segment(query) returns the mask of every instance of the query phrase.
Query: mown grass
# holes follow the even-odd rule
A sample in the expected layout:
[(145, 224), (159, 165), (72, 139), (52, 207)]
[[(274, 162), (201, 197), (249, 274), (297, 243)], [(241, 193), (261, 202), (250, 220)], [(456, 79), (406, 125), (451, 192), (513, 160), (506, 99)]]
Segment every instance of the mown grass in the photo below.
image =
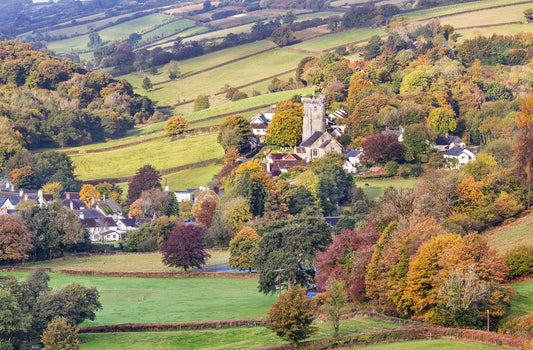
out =
[(365, 350), (425, 350), (429, 349), (448, 350), (483, 350), (502, 349), (502, 347), (465, 341), (455, 340), (439, 339), (437, 340), (416, 340), (376, 345), (364, 347)]
[(522, 318), (526, 316), (530, 316), (533, 312), (533, 280), (529, 280), (525, 281), (513, 283), (511, 285), (516, 292), (516, 296), (512, 297), (511, 298), (510, 308), (508, 310), (508, 314), (505, 319), (518, 318)]
[(199, 95), (210, 95), (219, 92), (226, 83), (234, 87), (247, 84), (253, 81), (264, 79), (295, 68), (300, 60), (309, 54), (284, 49), (280, 49), (267, 52), (216, 68), (209, 71), (186, 78), (156, 86), (152, 91), (148, 91), (141, 89), (136, 90), (140, 94), (145, 95), (156, 100), (158, 105), (173, 105), (179, 100), (193, 100)]
[[(213, 330), (176, 331), (154, 332), (124, 333), (84, 334), (78, 336), (85, 342), (82, 346), (83, 350), (98, 349), (155, 349), (159, 350), (182, 349), (192, 350), (197, 349), (248, 349), (287, 343), (263, 326), (259, 327), (250, 327)], [(397, 324), (361, 317), (357, 317), (350, 320), (343, 320), (341, 324), (340, 333), (345, 334), (369, 332), (387, 328), (398, 328)], [(315, 322), (318, 332), (309, 339), (317, 339), (332, 336), (332, 330), (329, 323)]]
[[(80, 325), (85, 326), (91, 326), (130, 323), (165, 322), (181, 322), (257, 318), (265, 316), (276, 296), (267, 296), (258, 292), (257, 287), (258, 281), (253, 279), (213, 278), (140, 278), (89, 276), (75, 276), (63, 274), (49, 273), (50, 277), (49, 287), (56, 288), (75, 282), (88, 287), (95, 287), (101, 291), (106, 291), (100, 298), (103, 308), (95, 314), (97, 318), (93, 321), (87, 320)], [(8, 273), (23, 280), (29, 273)]]
[(189, 28), (194, 27), (195, 22), (190, 20), (184, 19), (179, 19), (181, 20), (174, 21), (143, 35), (141, 41), (144, 42), (153, 38), (164, 38), (176, 34)]
[[(113, 271), (158, 272), (183, 271), (182, 268), (170, 267), (162, 263), (162, 256), (160, 252), (155, 252), (151, 253), (129, 253), (106, 255), (98, 255), (87, 257), (83, 257), (61, 261), (45, 262), (30, 264), (28, 266), (44, 267), (51, 268), (54, 270), (59, 269), (87, 270), (106, 271)], [(210, 267), (227, 264), (229, 257), (229, 251), (223, 250), (207, 250), (211, 256), (207, 261), (205, 267)]]
[(501, 225), (495, 228), (490, 230), (484, 234), (488, 241), (489, 245), (502, 254), (504, 254), (509, 250), (518, 245), (523, 244), (533, 244), (532, 228), (533, 226), (533, 214), (529, 214), (529, 215)]
[[(410, 12), (404, 15), (411, 21), (417, 21), (424, 20), (430, 18), (457, 13), (458, 12), (467, 11), (492, 7), (500, 5), (513, 4), (524, 1), (522, 0), (493, 0), (489, 1), (476, 1), (450, 5), (439, 7)], [(462, 26), (468, 26), (471, 20), (477, 16), (477, 14), (470, 14), (470, 19)], [(444, 18), (439, 19), (442, 21)]]
[[(181, 74), (186, 74), (199, 71), (205, 69), (248, 55), (276, 46), (271, 41), (259, 41), (227, 49), (218, 51), (204, 55), (191, 59), (180, 61), (178, 65), (180, 70)], [(156, 75), (153, 75), (146, 72), (144, 74), (136, 72), (121, 76), (130, 82), (133, 86), (138, 88), (142, 87), (142, 82), (145, 77), (149, 77), (153, 83), (168, 80), (168, 77), (164, 67), (159, 67)]]
[(392, 179), (382, 179), (384, 180), (376, 179), (356, 179), (356, 185), (361, 188), (369, 200), (376, 200), (384, 193), (385, 189), (389, 187), (400, 188), (412, 188), (415, 184), (418, 179), (398, 179), (394, 178)]
[(209, 159), (222, 157), (224, 153), (222, 148), (216, 141), (217, 134), (209, 134), (185, 138), (173, 141), (169, 138), (165, 138), (106, 152), (78, 154), (70, 155), (75, 169), (75, 173), (80, 179), (85, 181), (103, 178), (128, 176), (134, 175), (139, 168), (150, 163), (155, 169), (159, 170)]
[(317, 38), (313, 39), (294, 45), (294, 47), (309, 50), (323, 51), (334, 47), (354, 42), (368, 39), (374, 35), (381, 35), (385, 34), (381, 29), (361, 28), (337, 33), (330, 34)]
[(524, 21), (523, 11), (532, 7), (530, 2), (526, 4), (523, 4), (498, 8), (488, 9), (480, 11), (476, 11), (475, 13), (464, 13), (439, 19), (442, 25), (447, 24), (454, 26), (455, 28), (487, 25), (492, 25), (517, 21)]

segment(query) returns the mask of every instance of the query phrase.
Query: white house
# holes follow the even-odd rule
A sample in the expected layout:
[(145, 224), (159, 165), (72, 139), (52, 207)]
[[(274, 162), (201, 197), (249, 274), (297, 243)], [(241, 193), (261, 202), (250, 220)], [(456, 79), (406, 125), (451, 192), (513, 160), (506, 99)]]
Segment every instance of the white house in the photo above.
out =
[(112, 217), (99, 217), (95, 218), (87, 218), (81, 219), (81, 223), (86, 227), (89, 233), (91, 241), (98, 241), (102, 242), (111, 241), (116, 241), (120, 240), (120, 233), (118, 229), (117, 224)]
[(449, 136), (447, 132), (445, 135), (439, 135), (435, 141), (434, 149), (435, 149), (441, 152), (444, 152), (451, 149), (455, 147), (463, 147), (463, 149), (466, 145), (458, 136), (450, 135)]
[(464, 148), (459, 146), (455, 146), (444, 153), (443, 157), (450, 159), (457, 159), (457, 166), (461, 166), (466, 164), (476, 159), (477, 148)]
[(346, 155), (346, 160), (343, 166), (343, 169), (348, 173), (357, 173), (357, 168), (360, 164), (360, 157), (362, 154), (362, 152), (358, 150), (350, 150)]
[(404, 130), (402, 126), (400, 125), (398, 130), (390, 129), (387, 127), (385, 132), (384, 133), (385, 135), (389, 135), (392, 134), (397, 136), (398, 138), (398, 142), (403, 142), (403, 134)]
[(267, 133), (267, 129), (270, 123), (270, 121), (262, 114), (258, 114), (257, 116), (253, 117), (250, 123), (253, 135), (261, 141), (264, 141), (266, 137)]
[(193, 192), (197, 190), (198, 189), (187, 189), (184, 191), (174, 191), (174, 193), (178, 202), (188, 201), (191, 200), (191, 201), (194, 199)]

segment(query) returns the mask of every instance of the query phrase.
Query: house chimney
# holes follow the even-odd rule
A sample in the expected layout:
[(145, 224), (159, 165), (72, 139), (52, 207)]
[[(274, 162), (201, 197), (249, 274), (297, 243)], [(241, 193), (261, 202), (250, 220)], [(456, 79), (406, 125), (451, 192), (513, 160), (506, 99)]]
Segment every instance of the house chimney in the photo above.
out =
[(19, 197), (23, 197), (24, 196), (24, 192), (25, 191), (21, 190), (19, 192)]
[(132, 217), (132, 215), (130, 211), (128, 214), (128, 218), (131, 219)]
[(71, 195), (70, 192), (66, 192), (66, 199), (70, 199), (69, 200), (71, 199)]
[(43, 203), (44, 201), (43, 192), (42, 190), (38, 190), (38, 198), (40, 203)]
[(70, 204), (70, 209), (73, 210), (74, 210), (74, 205), (72, 200), (69, 200)]
[(445, 137), (449, 137), (449, 135), (447, 131), (445, 134)]

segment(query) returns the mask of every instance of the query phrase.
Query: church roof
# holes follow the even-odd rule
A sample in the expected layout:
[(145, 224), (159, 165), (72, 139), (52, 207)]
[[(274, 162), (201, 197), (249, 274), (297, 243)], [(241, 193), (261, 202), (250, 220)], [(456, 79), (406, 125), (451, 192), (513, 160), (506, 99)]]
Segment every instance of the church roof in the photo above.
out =
[(309, 147), (313, 145), (323, 134), (323, 132), (318, 131), (316, 132), (315, 132), (307, 139), (303, 141), (300, 145), (300, 146), (305, 147)]
[(326, 141), (322, 143), (319, 147), (320, 148), (326, 148), (327, 146), (331, 141), (332, 140), (326, 140)]

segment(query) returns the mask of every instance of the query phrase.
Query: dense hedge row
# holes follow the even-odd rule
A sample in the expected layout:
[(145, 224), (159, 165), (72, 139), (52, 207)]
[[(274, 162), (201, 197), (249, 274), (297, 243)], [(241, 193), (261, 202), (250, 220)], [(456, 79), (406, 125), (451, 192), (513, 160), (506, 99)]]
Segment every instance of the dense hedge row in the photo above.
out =
[(192, 277), (215, 278), (225, 278), (248, 279), (258, 279), (258, 275), (254, 273), (241, 273), (219, 272), (145, 272), (123, 271), (110, 271), (88, 270), (58, 269), (54, 271), (61, 274), (85, 276), (95, 276), (118, 277), (128, 277), (151, 278), (188, 278)]

